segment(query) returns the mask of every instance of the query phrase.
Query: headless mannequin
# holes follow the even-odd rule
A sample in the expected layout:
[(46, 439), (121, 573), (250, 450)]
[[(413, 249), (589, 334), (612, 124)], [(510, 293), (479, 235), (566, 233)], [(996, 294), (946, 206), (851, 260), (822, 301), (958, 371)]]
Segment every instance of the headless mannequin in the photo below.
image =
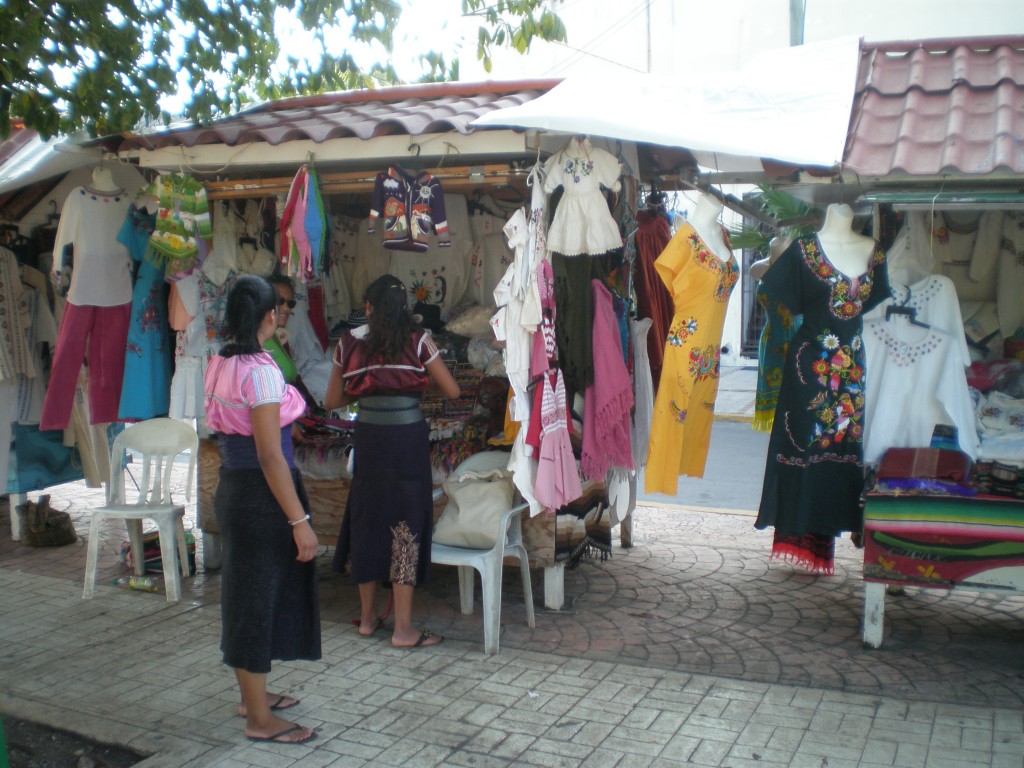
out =
[(753, 279), (760, 280), (767, 273), (768, 269), (786, 249), (792, 242), (792, 237), (785, 235), (779, 235), (771, 239), (769, 247), (770, 251), (769, 257), (756, 261), (750, 266), (749, 273)]
[(857, 233), (852, 230), (853, 212), (848, 204), (830, 204), (827, 209), (823, 227), (817, 232), (817, 237), (825, 256), (832, 266), (849, 278), (859, 277), (867, 272), (875, 249), (875, 244), (872, 238)]
[(689, 221), (704, 242), (721, 261), (729, 258), (731, 251), (725, 244), (722, 226), (718, 220), (724, 206), (719, 200), (709, 195), (700, 194), (693, 214)]
[(102, 192), (111, 192), (120, 191), (121, 188), (115, 182), (109, 169), (103, 166), (97, 166), (93, 172), (90, 188)]

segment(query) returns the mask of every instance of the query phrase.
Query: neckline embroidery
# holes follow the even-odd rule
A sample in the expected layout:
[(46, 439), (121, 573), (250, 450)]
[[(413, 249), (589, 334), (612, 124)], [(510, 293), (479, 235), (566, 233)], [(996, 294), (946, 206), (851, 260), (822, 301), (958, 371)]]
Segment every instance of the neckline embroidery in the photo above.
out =
[(819, 280), (828, 284), (831, 288), (829, 306), (830, 313), (840, 319), (850, 320), (857, 317), (863, 312), (863, 303), (871, 294), (874, 267), (884, 259), (884, 253), (876, 247), (868, 268), (863, 274), (853, 278), (848, 277), (831, 263), (825, 256), (816, 235), (799, 241), (802, 256), (806, 265)]

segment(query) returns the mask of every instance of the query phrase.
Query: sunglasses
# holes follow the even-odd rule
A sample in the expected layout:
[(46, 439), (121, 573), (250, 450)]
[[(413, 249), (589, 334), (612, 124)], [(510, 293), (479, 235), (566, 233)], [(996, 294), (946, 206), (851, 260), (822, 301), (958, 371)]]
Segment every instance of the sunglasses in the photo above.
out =
[(279, 298), (277, 302), (278, 306), (282, 306), (286, 305), (289, 309), (293, 309), (297, 306), (297, 301), (293, 298), (289, 299)]

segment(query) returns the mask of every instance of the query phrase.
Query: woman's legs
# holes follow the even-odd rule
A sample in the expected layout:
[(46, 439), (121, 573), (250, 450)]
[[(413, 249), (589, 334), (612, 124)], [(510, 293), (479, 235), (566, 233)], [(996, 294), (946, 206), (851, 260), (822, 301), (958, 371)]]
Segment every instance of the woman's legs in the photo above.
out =
[(391, 643), (396, 647), (425, 646), (436, 645), (444, 639), (438, 635), (424, 635), (423, 631), (412, 627), (412, 613), (414, 586), (406, 584), (393, 584), (392, 589), (394, 598), (394, 629)]
[[(235, 672), (246, 714), (245, 734), (250, 737), (261, 738), (273, 737), (291, 728), (293, 724), (274, 715), (269, 706), (266, 689), (266, 674), (250, 672), (236, 668)], [(285, 743), (307, 740), (311, 733), (311, 729), (298, 727), (294, 730), (282, 735), (280, 742)]]
[(360, 623), (358, 631), (360, 635), (369, 636), (373, 634), (379, 626), (379, 620), (375, 605), (376, 583), (374, 580), (373, 582), (360, 583), (358, 587), (360, 599)]

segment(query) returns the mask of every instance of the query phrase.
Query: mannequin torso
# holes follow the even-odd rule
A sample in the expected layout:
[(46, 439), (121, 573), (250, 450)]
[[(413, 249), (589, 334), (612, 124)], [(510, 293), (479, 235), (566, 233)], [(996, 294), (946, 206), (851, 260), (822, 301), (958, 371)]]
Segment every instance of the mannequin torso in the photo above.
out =
[(719, 200), (708, 195), (699, 194), (694, 214), (689, 218), (689, 222), (694, 228), (699, 236), (718, 258), (723, 261), (727, 260), (731, 253), (724, 240), (722, 227), (718, 220), (724, 206)]
[(97, 166), (94, 170), (92, 176), (92, 183), (89, 185), (91, 189), (102, 192), (111, 192), (120, 191), (120, 187), (114, 180), (111, 172), (108, 168), (101, 166)]
[(857, 233), (852, 230), (853, 212), (848, 204), (830, 204), (827, 209), (823, 226), (817, 233), (817, 237), (826, 258), (830, 264), (851, 279), (867, 273), (875, 248), (875, 244), (872, 238)]
[(749, 272), (750, 276), (756, 280), (760, 280), (775, 261), (786, 249), (792, 242), (792, 237), (785, 235), (780, 235), (773, 238), (770, 243), (770, 256), (753, 263), (750, 267)]

